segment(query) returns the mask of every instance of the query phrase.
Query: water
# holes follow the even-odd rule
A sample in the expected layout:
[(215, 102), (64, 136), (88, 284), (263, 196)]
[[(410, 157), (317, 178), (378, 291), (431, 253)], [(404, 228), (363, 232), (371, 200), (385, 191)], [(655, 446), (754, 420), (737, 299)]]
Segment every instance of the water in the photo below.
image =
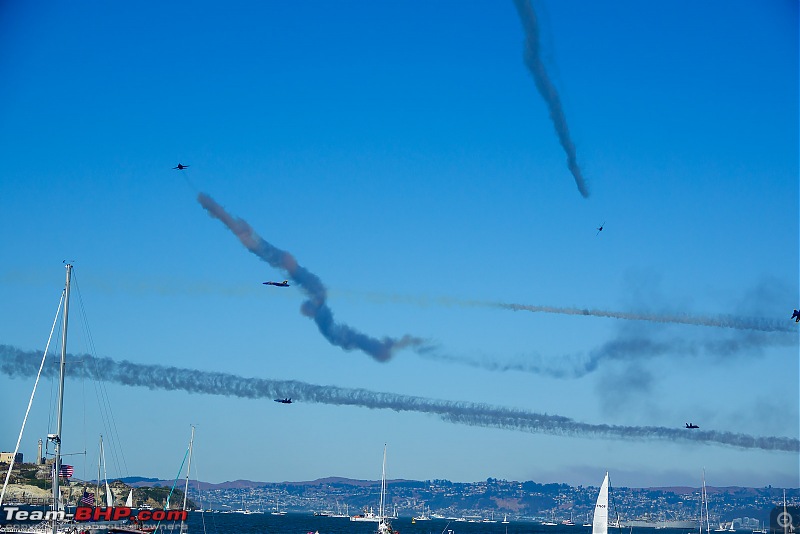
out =
[[(375, 534), (377, 523), (353, 522), (346, 518), (336, 518), (298, 513), (292, 513), (282, 516), (274, 516), (270, 514), (211, 514), (189, 513), (189, 534), (306, 534), (319, 532), (319, 534)], [(446, 534), (448, 530), (455, 534), (591, 534), (591, 527), (573, 526), (545, 526), (534, 523), (512, 521), (508, 524), (496, 523), (475, 523), (437, 519), (412, 523), (411, 517), (391, 520), (393, 530), (403, 534)], [(642, 529), (632, 529), (638, 534), (687, 534), (688, 530), (674, 529)], [(630, 529), (624, 529), (618, 534), (630, 534)], [(617, 534), (617, 530), (609, 527), (609, 534)]]

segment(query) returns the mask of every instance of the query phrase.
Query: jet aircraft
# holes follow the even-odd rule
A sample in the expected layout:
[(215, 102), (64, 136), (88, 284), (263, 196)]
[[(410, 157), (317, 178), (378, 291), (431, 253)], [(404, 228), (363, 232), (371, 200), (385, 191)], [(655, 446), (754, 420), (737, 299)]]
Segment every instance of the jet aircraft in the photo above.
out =
[(173, 167), (173, 169), (182, 170), (190, 166), (188, 165), (183, 165), (180, 163), (175, 167)]
[(600, 231), (601, 233), (603, 229), (605, 224), (605, 220), (597, 229), (597, 233), (596, 236), (599, 235)]
[(286, 404), (290, 404), (293, 402), (291, 398), (285, 398), (283, 399), (274, 399), (275, 402)]
[(792, 318), (795, 319), (795, 322), (800, 322), (800, 310), (795, 309), (793, 312)]
[(288, 280), (284, 280), (283, 282), (275, 282), (273, 281), (263, 282), (264, 285), (269, 285), (281, 287), (289, 287)]
[(686, 423), (686, 429), (698, 429), (699, 427), (699, 426), (692, 423)]

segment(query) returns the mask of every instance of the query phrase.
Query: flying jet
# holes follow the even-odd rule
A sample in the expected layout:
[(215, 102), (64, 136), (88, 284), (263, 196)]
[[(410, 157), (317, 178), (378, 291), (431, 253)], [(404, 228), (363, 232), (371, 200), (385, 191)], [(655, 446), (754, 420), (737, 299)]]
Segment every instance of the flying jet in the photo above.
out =
[(285, 398), (283, 399), (274, 399), (275, 402), (286, 404), (290, 404), (293, 402), (291, 398)]
[(698, 429), (699, 427), (699, 426), (692, 423), (686, 423), (686, 429)]
[(793, 312), (792, 318), (795, 319), (795, 322), (800, 322), (800, 310), (796, 310), (796, 308)]
[(190, 166), (188, 165), (184, 165), (180, 163), (175, 167), (173, 167), (173, 169), (182, 170)]
[(288, 280), (284, 280), (283, 282), (275, 282), (273, 281), (263, 282), (264, 285), (269, 285), (281, 287), (289, 287)]
[(602, 232), (603, 229), (605, 224), (605, 220), (597, 229), (596, 237), (601, 232)]

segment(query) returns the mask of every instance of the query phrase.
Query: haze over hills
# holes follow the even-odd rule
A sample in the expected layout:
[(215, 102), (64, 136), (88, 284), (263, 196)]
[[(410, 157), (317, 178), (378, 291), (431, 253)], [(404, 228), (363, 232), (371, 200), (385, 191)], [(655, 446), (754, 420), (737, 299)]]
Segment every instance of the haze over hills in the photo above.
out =
[[(286, 485), (297, 486), (315, 486), (339, 484), (360, 487), (371, 486), (380, 484), (380, 480), (369, 480), (353, 479), (345, 477), (326, 477), (308, 481), (292, 481), (272, 482), (245, 480), (241, 479), (216, 483), (207, 482), (190, 479), (190, 487), (199, 487), (203, 489), (239, 489)], [(133, 476), (116, 479), (134, 487), (172, 485), (174, 480)], [(707, 493), (746, 493), (757, 494), (762, 488), (742, 486), (706, 486)], [(686, 486), (645, 486), (637, 489), (668, 492), (682, 494), (700, 490), (696, 487)], [(411, 483), (421, 483), (429, 481), (415, 481), (404, 479), (390, 479), (386, 483), (392, 485)], [(546, 484), (547, 487), (553, 485), (560, 486), (569, 486), (565, 484)], [(622, 486), (617, 489), (623, 489), (634, 488), (630, 486)], [(588, 489), (596, 486), (584, 486)], [(475, 484), (486, 483), (482, 481)]]

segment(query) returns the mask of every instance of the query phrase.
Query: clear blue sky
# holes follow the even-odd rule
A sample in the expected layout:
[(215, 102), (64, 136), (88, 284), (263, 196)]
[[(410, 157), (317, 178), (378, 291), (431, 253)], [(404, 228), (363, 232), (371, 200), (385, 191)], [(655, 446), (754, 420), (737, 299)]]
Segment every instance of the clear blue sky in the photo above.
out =
[[(734, 314), (789, 325), (792, 309), (799, 306), (798, 3), (776, 2), (537, 2), (543, 62), (557, 89), (591, 197), (579, 195), (544, 102), (523, 59), (524, 31), (512, 2), (114, 2), (3, 2), (0, 8), (0, 343), (29, 351), (43, 349), (63, 282), (62, 259), (72, 260), (96, 355), (119, 360), (519, 408), (589, 423), (680, 428), (689, 420), (705, 429), (798, 439), (798, 333), (772, 333), (497, 309), (475, 301), (709, 317)], [(558, 436), (453, 424), (430, 415), (300, 402), (291, 404), (106, 384), (125, 458), (109, 463), (109, 476), (174, 476), (195, 423), (197, 476), (204, 480), (304, 480), (327, 476), (378, 479), (383, 444), (387, 442), (390, 478), (480, 480), (489, 477), (599, 485), (607, 469), (615, 485), (699, 485), (703, 467), (710, 485), (800, 486), (797, 454), (682, 442)], [(268, 288), (260, 282), (288, 277), (253, 255), (195, 201), (199, 189), (323, 280), (335, 319), (373, 337), (413, 335), (437, 345), (433, 355), (401, 349), (387, 363), (330, 345), (299, 308), (306, 297), (298, 288)], [(88, 451), (72, 458), (78, 476), (93, 477), (99, 433), (105, 434), (92, 382), (68, 381), (65, 451)], [(535, 362), (562, 371), (612, 345), (636, 339), (668, 348), (602, 360), (593, 371), (576, 378), (490, 368)], [(12, 451), (33, 380), (1, 376), (0, 450)], [(48, 427), (52, 383), (45, 380), (36, 399), (22, 449), (28, 459)], [(91, 351), (75, 293), (69, 352)]]

